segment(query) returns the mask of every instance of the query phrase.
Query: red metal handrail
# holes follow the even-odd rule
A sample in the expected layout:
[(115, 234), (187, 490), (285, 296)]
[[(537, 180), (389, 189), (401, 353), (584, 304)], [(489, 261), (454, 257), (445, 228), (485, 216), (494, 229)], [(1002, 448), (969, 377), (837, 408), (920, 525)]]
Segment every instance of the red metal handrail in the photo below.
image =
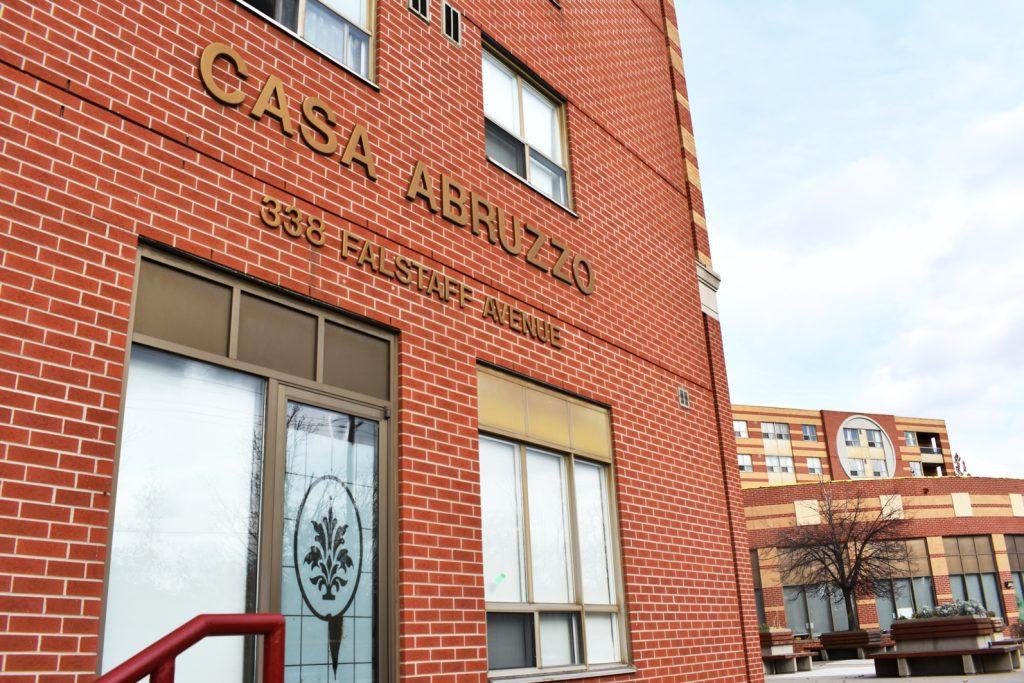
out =
[(173, 683), (176, 657), (193, 645), (206, 637), (217, 636), (263, 635), (263, 683), (283, 683), (285, 636), (285, 618), (278, 614), (205, 614), (197, 616), (97, 679), (95, 683), (136, 683), (147, 676), (151, 676), (150, 683)]

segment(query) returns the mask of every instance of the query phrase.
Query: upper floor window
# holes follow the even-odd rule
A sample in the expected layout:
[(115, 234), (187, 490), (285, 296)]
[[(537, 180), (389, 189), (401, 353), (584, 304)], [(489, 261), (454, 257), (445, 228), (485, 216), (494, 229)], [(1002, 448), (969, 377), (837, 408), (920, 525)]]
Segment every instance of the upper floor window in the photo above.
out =
[(762, 434), (764, 439), (790, 440), (789, 425), (786, 423), (780, 423), (762, 422), (761, 425)]
[(369, 79), (371, 71), (372, 0), (245, 0), (248, 4), (292, 31), (311, 44), (362, 77)]
[(872, 476), (877, 478), (886, 477), (888, 476), (888, 469), (886, 461), (882, 459), (872, 459), (871, 461), (872, 471)]
[(802, 426), (803, 440), (808, 441), (818, 441), (816, 426), (806, 424)]
[(912, 431), (904, 431), (904, 439), (905, 445), (913, 447), (918, 445), (918, 440), (917, 433)]
[(923, 471), (921, 462), (914, 461), (910, 461), (909, 466), (912, 476), (917, 477), (923, 476)]
[(733, 423), (734, 433), (736, 438), (748, 438), (749, 435), (748, 432), (747, 422), (742, 420), (734, 420)]
[(739, 470), (742, 472), (753, 472), (752, 456), (748, 454), (738, 454), (738, 460)]
[(880, 448), (883, 446), (881, 430), (869, 429), (864, 431), (866, 431), (868, 447)]
[(858, 459), (854, 458), (849, 460), (849, 473), (851, 477), (861, 477), (865, 476), (866, 470), (866, 461), (863, 459)]
[(565, 126), (564, 105), (529, 82), (511, 66), (491, 53), (484, 51), (482, 60), (486, 147), (487, 156), (495, 163), (522, 179), (543, 194), (565, 207), (569, 206), (568, 160)]
[(767, 456), (766, 459), (767, 471), (775, 473), (793, 473), (794, 469), (793, 458), (789, 456)]
[(820, 475), (823, 473), (821, 459), (816, 457), (807, 457), (807, 465), (809, 474)]
[(846, 446), (861, 446), (861, 441), (860, 430), (855, 428), (843, 428), (844, 441)]

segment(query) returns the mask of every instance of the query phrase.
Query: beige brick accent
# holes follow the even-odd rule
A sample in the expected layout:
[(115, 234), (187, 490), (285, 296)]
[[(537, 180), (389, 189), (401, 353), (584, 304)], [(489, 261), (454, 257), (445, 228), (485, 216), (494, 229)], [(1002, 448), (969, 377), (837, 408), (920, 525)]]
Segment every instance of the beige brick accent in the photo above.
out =
[(695, 139), (692, 133), (683, 126), (680, 126), (681, 143), (684, 149), (694, 155), (696, 155)]
[(956, 492), (949, 495), (951, 499), (955, 516), (960, 517), (969, 517), (973, 516), (973, 512), (970, 494), (965, 492)]
[(666, 19), (666, 33), (669, 39), (674, 45), (679, 46), (680, 44), (680, 35), (678, 30), (676, 26), (671, 21)]
[(675, 93), (677, 100), (682, 107), (688, 111), (690, 110), (690, 105), (688, 100), (678, 89)]
[(936, 536), (934, 537), (927, 537), (927, 548), (933, 576), (948, 576), (948, 565), (944, 553), (944, 546), (942, 536)]
[(682, 74), (684, 70), (682, 58), (678, 48), (673, 47), (669, 49), (670, 56), (670, 60), (672, 67)]
[(1009, 494), (1009, 495), (1013, 516), (1024, 517), (1024, 494), (1014, 493)]
[(818, 525), (821, 521), (818, 501), (814, 499), (798, 500), (793, 502), (797, 525)]
[(896, 517), (901, 518), (905, 518), (905, 513), (901, 494), (883, 494), (879, 496), (881, 509), (887, 512), (891, 510)]
[(701, 188), (699, 169), (691, 162), (687, 159), (686, 164), (686, 170), (687, 178), (692, 185), (699, 189)]

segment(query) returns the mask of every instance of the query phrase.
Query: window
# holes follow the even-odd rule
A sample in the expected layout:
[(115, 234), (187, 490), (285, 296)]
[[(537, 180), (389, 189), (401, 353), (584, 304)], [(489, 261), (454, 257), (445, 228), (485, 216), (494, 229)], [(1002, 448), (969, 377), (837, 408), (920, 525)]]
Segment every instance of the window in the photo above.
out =
[(546, 196), (565, 207), (569, 206), (568, 169), (563, 105), (527, 81), (524, 77), (505, 62), (486, 50), (482, 59), (486, 146), (486, 153), (492, 161), (520, 178)]
[(789, 456), (766, 456), (767, 471), (775, 473), (790, 473), (794, 472), (793, 458)]
[(371, 67), (371, 57), (370, 53), (372, 26), (371, 0), (246, 0), (248, 4), (292, 31), (314, 46), (362, 77), (370, 79)]
[(934, 589), (926, 543), (925, 539), (911, 539), (906, 542), (910, 558), (910, 563), (890, 579), (877, 582), (875, 588), (877, 612), (881, 629), (888, 630), (897, 617), (908, 618), (925, 607), (935, 607)]
[(753, 472), (752, 456), (748, 454), (739, 454), (738, 456), (739, 470), (742, 472)]
[(823, 473), (821, 459), (817, 457), (808, 457), (806, 462), (809, 474), (820, 475)]
[(871, 459), (872, 472), (872, 476), (878, 478), (887, 477), (889, 473), (886, 461), (882, 459)]
[(880, 430), (868, 429), (866, 431), (868, 447), (881, 448), (883, 444), (882, 439), (882, 434)]
[(866, 470), (866, 461), (863, 459), (855, 459), (849, 459), (849, 470), (851, 477), (861, 477), (865, 476)]
[[(522, 674), (524, 669), (547, 674), (560, 671), (577, 672), (614, 668), (625, 660), (625, 632), (612, 479), (609, 418), (608, 411), (500, 373), (481, 369), (478, 374), (481, 435), (479, 439), (484, 583), (487, 618), (488, 665), (492, 673)], [(542, 415), (544, 419), (525, 419), (527, 415)]]
[(846, 446), (860, 446), (861, 444), (860, 430), (853, 428), (843, 428), (844, 440)]
[(444, 19), (443, 28), (444, 35), (456, 45), (461, 46), (461, 13), (446, 2), (443, 5)]
[(806, 424), (802, 426), (803, 440), (808, 441), (816, 442), (818, 440), (817, 435), (817, 430), (815, 425), (808, 425)]
[(734, 420), (733, 423), (734, 433), (736, 438), (749, 438), (747, 422), (742, 420)]
[(923, 471), (921, 462), (915, 461), (910, 461), (908, 464), (910, 469), (912, 477), (923, 477)]
[[(102, 667), (105, 672), (200, 612), (273, 612), (285, 615), (286, 680), (328, 680), (336, 669), (355, 680), (370, 680), (389, 658), (389, 611), (393, 581), (376, 549), (390, 547), (389, 457), (387, 412), (391, 409), (392, 336), (217, 270), (144, 248), (139, 268), (118, 462), (103, 629)], [(255, 654), (242, 638), (223, 638), (177, 660), (181, 680), (241, 681)], [(347, 557), (351, 562), (326, 567), (308, 558)], [(329, 619), (344, 628), (344, 646), (333, 635)], [(334, 527), (324, 538), (315, 536), (315, 525)]]
[(834, 586), (822, 584), (808, 584), (804, 585), (784, 586), (783, 591), (787, 627), (792, 630), (794, 635), (815, 637), (823, 633), (846, 630), (849, 625), (842, 593)]
[(1024, 615), (1024, 535), (1006, 535), (1005, 537), (1010, 568), (1015, 591), (1018, 612)]
[(411, 11), (425, 21), (429, 22), (430, 18), (429, 8), (430, 6), (430, 0), (409, 0), (408, 6)]
[(960, 600), (972, 600), (980, 603), (988, 610), (994, 612), (997, 616), (1004, 617), (1003, 602), (991, 539), (989, 536), (943, 537), (944, 547), (953, 597)]
[(759, 624), (767, 624), (764, 602), (758, 551), (755, 549), (750, 549), (750, 559), (754, 589), (757, 613), (758, 615)]
[(904, 431), (904, 439), (905, 445), (913, 447), (918, 445), (918, 440), (917, 433), (912, 431)]
[(763, 438), (769, 440), (790, 440), (789, 425), (785, 423), (781, 423), (761, 422), (761, 429)]

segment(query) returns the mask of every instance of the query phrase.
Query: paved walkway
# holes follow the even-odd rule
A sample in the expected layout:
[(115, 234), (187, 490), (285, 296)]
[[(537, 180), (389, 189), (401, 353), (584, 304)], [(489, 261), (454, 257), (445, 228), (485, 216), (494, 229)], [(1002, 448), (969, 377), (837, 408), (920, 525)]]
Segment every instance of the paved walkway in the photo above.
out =
[(875, 678), (873, 661), (867, 660), (848, 660), (832, 662), (813, 662), (813, 671), (766, 676), (766, 680), (771, 683), (784, 683), (788, 681), (799, 683), (839, 683), (861, 681), (866, 679), (896, 683), (900, 681), (907, 681), (911, 683), (960, 683), (964, 682), (1005, 683), (1024, 683), (1024, 670), (1011, 673), (1001, 673), (970, 675), (928, 676), (905, 678)]

